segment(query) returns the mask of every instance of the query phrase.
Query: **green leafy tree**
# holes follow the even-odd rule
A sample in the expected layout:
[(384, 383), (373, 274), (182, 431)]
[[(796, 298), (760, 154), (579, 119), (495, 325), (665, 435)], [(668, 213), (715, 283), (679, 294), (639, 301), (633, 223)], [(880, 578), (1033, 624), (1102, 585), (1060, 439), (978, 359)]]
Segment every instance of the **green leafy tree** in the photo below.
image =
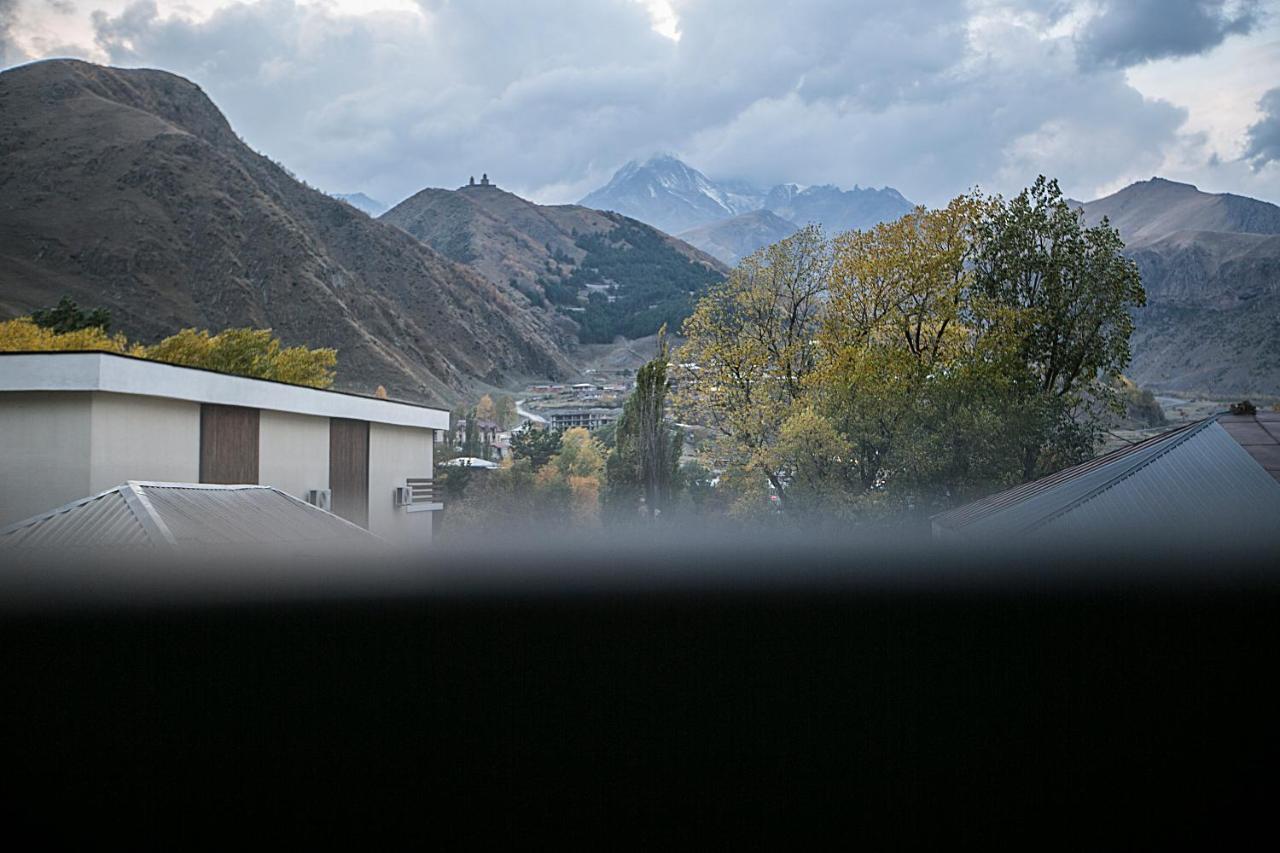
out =
[(561, 449), (562, 435), (560, 431), (547, 429), (543, 430), (528, 428), (513, 435), (511, 443), (512, 454), (515, 459), (527, 459), (535, 472), (545, 466)]
[(1130, 312), (1144, 301), (1136, 267), (1122, 256), (1119, 235), (1105, 224), (1087, 229), (1052, 183), (1043, 179), (1011, 201), (969, 194), (938, 210), (917, 209), (899, 220), (824, 240), (818, 232), (800, 233), (747, 259), (701, 300), (684, 328), (688, 342), (682, 351), (677, 400), (682, 419), (713, 430), (712, 455), (723, 469), (720, 491), (736, 495), (742, 512), (756, 512), (771, 492), (791, 514), (859, 515), (939, 508), (1071, 464), (1093, 454), (1119, 397), (1118, 375), (1129, 359)]
[(676, 481), (682, 438), (680, 431), (668, 427), (664, 420), (667, 385), (668, 354), (664, 326), (659, 333), (657, 356), (638, 370), (634, 390), (626, 402), (617, 423), (614, 448), (606, 464), (609, 503), (615, 515), (622, 515), (634, 508), (636, 499), (643, 496), (646, 515), (652, 518), (670, 503)]
[(1103, 410), (1123, 411), (1116, 389), (1131, 356), (1129, 340), (1133, 329), (1132, 310), (1146, 303), (1137, 265), (1122, 254), (1124, 246), (1117, 231), (1105, 219), (1097, 226), (1085, 227), (1082, 215), (1063, 198), (1056, 181), (1042, 177), (1009, 202), (996, 205), (979, 229), (974, 267), (978, 292), (1008, 310), (990, 316), (990, 324), (1016, 337), (1024, 371), (1017, 403), (1023, 435), (1021, 463), (1024, 480), (1088, 457), (1096, 450), (1106, 420)]
[(111, 323), (111, 312), (103, 307), (88, 310), (80, 309), (75, 301), (68, 296), (63, 296), (55, 307), (37, 310), (31, 313), (31, 319), (36, 325), (60, 334), (64, 334), (90, 328), (100, 329), (104, 333), (109, 332)]
[(464, 436), (462, 449), (464, 456), (473, 457), (482, 457), (482, 443), (479, 429), (477, 409), (473, 407), (467, 411), (465, 418)]

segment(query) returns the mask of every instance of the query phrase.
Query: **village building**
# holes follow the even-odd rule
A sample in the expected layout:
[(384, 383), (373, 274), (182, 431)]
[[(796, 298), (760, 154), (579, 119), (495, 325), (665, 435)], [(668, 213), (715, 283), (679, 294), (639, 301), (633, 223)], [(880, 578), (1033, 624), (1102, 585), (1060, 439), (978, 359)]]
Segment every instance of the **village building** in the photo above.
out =
[(431, 538), (433, 511), (442, 508), (432, 480), (434, 435), (449, 426), (447, 411), (408, 403), (237, 376), (101, 352), (0, 353), (0, 529), (133, 481), (179, 484), (263, 485), (310, 503), (394, 543), (425, 543)]
[(619, 413), (617, 409), (594, 408), (590, 409), (572, 409), (550, 410), (545, 413), (551, 429), (560, 431), (578, 427), (594, 430), (600, 427), (615, 421)]

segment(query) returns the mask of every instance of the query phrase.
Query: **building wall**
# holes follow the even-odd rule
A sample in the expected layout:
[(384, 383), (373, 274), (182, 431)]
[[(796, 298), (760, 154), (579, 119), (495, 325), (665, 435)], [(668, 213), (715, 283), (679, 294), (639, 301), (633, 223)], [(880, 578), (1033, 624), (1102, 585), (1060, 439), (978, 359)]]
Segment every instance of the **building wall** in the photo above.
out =
[(89, 392), (48, 393), (47, 392), (0, 392), (0, 526), (5, 526), (90, 495), (90, 442), (92, 402)]
[(275, 487), (305, 501), (307, 490), (329, 488), (329, 418), (264, 410), (260, 416), (259, 437), (259, 483)]
[(394, 506), (393, 492), (396, 487), (405, 485), (406, 477), (433, 477), (433, 432), (429, 430), (374, 423), (370, 425), (369, 448), (369, 530), (397, 543), (426, 543), (430, 541), (433, 511), (407, 513), (406, 508)]
[(128, 480), (144, 480), (170, 482), (198, 482), (200, 453), (200, 404), (190, 401), (144, 396), (96, 392), (92, 395), (92, 425), (90, 439), (89, 488), (80, 497), (107, 490)]
[[(108, 392), (56, 391), (0, 392), (0, 527), (109, 489), (127, 480), (198, 482), (200, 453), (200, 402)], [(434, 512), (410, 512), (394, 505), (393, 490), (410, 477), (433, 477), (433, 429), (371, 423), (369, 438), (369, 530), (395, 542), (429, 542)], [(329, 418), (262, 410), (259, 435), (260, 481), (303, 499), (308, 489), (329, 488)]]

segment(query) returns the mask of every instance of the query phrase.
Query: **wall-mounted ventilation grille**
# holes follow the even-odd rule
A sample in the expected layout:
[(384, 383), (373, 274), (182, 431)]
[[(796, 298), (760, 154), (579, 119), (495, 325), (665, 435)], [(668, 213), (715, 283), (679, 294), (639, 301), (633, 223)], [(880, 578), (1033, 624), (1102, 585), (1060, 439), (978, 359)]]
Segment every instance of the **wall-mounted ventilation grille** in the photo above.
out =
[(394, 499), (396, 507), (404, 507), (409, 511), (413, 511), (438, 508), (439, 504), (443, 501), (443, 490), (430, 478), (407, 478), (405, 486), (395, 488), (394, 493)]

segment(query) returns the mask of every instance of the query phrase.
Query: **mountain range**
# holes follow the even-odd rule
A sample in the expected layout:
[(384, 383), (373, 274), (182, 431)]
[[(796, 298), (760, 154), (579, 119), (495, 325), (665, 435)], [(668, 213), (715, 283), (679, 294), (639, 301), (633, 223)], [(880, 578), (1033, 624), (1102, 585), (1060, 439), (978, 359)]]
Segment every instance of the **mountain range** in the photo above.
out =
[(66, 293), (83, 305), (110, 308), (116, 329), (147, 342), (190, 326), (216, 330), (232, 326), (272, 327), (285, 343), (338, 348), (338, 387), (370, 393), (380, 384), (402, 398), (443, 402), (457, 398), (472, 383), (508, 384), (524, 377), (564, 377), (574, 372), (564, 353), (565, 336), (508, 284), (492, 281), (430, 248), (402, 231), (298, 182), (284, 168), (246, 147), (199, 86), (163, 71), (112, 69), (70, 59), (21, 65), (0, 75), (0, 318), (56, 303)]
[[(338, 348), (338, 388), (368, 392), (380, 385), (401, 398), (450, 403), (481, 385), (503, 386), (573, 375), (578, 345), (651, 335), (663, 322), (675, 329), (704, 288), (725, 276), (727, 263), (793, 232), (802, 218), (838, 231), (893, 217), (911, 206), (895, 191), (784, 185), (762, 192), (742, 183), (715, 183), (671, 157), (629, 165), (590, 201), (616, 193), (651, 212), (684, 216), (686, 242), (626, 214), (578, 205), (540, 206), (492, 185), (422, 190), (377, 219), (295, 180), (285, 168), (248, 148), (197, 85), (164, 71), (109, 69), (74, 60), (51, 60), (0, 72), (0, 318), (24, 314), (69, 295), (83, 306), (110, 308), (116, 328), (146, 343), (183, 328), (272, 327), (285, 343)], [(1118, 228), (1141, 272), (1149, 303), (1137, 312), (1130, 377), (1158, 392), (1280, 396), (1280, 206), (1155, 178), (1079, 206), (1090, 223), (1106, 219)]]
[[(1105, 218), (1122, 233), (1127, 253), (1140, 267), (1148, 304), (1136, 312), (1129, 376), (1141, 385), (1165, 392), (1236, 396), (1280, 396), (1280, 206), (1242, 196), (1202, 192), (1191, 185), (1153, 177), (1091, 202), (1074, 202), (1091, 225)], [(680, 238), (731, 265), (758, 248), (784, 238), (807, 222), (819, 222), (828, 233), (869, 226), (904, 215), (913, 206), (896, 191), (779, 185), (765, 192), (741, 182), (717, 183), (671, 156), (624, 165), (607, 185), (584, 198), (582, 204), (610, 208), (679, 233)]]
[(893, 188), (842, 190), (832, 185), (808, 186), (781, 184), (765, 190), (742, 181), (715, 181), (671, 155), (660, 155), (643, 162), (631, 161), (616, 172), (608, 183), (580, 200), (583, 206), (619, 212), (671, 233), (727, 263), (736, 263), (740, 258), (813, 222), (831, 233), (866, 227), (899, 218), (914, 206)]

